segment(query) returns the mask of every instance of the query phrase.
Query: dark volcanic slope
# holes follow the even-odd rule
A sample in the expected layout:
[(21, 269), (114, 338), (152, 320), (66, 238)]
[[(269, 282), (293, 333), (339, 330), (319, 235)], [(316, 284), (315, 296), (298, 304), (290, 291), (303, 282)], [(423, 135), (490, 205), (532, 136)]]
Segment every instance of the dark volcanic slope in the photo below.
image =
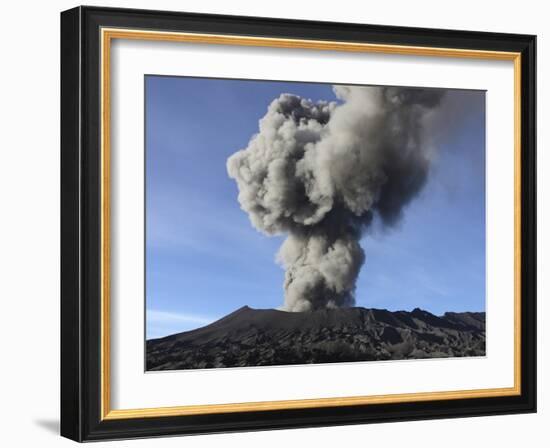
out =
[(321, 363), (379, 360), (477, 356), (485, 356), (485, 313), (447, 313), (439, 317), (419, 309), (409, 312), (359, 308), (340, 308), (297, 313), (266, 309), (252, 309), (245, 306), (208, 326), (158, 339), (147, 341), (147, 370), (161, 370)]

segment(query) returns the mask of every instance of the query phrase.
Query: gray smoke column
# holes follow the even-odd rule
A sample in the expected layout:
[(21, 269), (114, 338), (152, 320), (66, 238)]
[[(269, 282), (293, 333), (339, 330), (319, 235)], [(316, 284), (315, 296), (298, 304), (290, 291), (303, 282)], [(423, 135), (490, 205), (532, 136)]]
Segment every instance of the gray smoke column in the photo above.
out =
[(270, 104), (266, 115), (259, 122), (259, 133), (252, 137), (247, 147), (233, 154), (227, 161), (228, 176), (236, 180), (239, 190), (239, 203), (257, 229), (268, 235), (287, 234), (286, 238), (279, 251), (277, 259), (285, 269), (285, 302), (282, 308), (288, 311), (301, 311), (354, 305), (355, 283), (365, 257), (359, 242), (363, 232), (377, 215), (384, 226), (391, 226), (400, 220), (404, 206), (416, 196), (426, 182), (434, 152), (425, 131), (425, 124), (433, 110), (439, 106), (443, 94), (441, 90), (413, 88), (334, 86), (334, 91), (340, 102), (315, 102), (285, 93)]

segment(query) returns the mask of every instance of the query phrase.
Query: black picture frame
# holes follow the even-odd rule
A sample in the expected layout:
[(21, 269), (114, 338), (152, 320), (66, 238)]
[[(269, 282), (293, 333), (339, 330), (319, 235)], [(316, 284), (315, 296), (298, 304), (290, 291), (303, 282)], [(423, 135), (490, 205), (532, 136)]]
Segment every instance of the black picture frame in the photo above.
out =
[[(78, 7), (61, 13), (61, 435), (79, 441), (289, 428), (536, 412), (536, 40), (536, 36), (526, 35), (291, 20), (93, 7)], [(101, 96), (100, 31), (102, 27), (314, 40), (512, 52), (521, 53), (521, 240), (521, 360), (521, 394), (511, 396), (311, 408), (136, 418), (102, 419), (101, 404), (101, 205), (100, 100)]]

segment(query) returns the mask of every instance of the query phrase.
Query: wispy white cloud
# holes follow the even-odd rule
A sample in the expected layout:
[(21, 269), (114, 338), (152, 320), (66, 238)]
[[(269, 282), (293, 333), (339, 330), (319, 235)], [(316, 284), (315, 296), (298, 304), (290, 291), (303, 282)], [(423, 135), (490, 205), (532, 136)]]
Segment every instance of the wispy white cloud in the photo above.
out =
[(213, 321), (215, 318), (197, 315), (193, 314), (169, 312), (149, 309), (146, 311), (146, 315), (148, 322), (159, 324), (160, 323), (180, 323), (207, 324)]
[(428, 272), (423, 268), (419, 268), (414, 270), (412, 274), (417, 283), (426, 291), (430, 292), (436, 296), (441, 297), (446, 297), (450, 296), (450, 292), (448, 286), (444, 283), (444, 279), (438, 277)]
[[(165, 184), (148, 192), (147, 227), (147, 247), (151, 249), (160, 249), (178, 251), (183, 249), (221, 259), (228, 259), (246, 263), (258, 255), (263, 256), (267, 251), (272, 258), (274, 243), (269, 238), (258, 233), (252, 226), (247, 217), (240, 209), (235, 196), (233, 202), (227, 204), (216, 198), (203, 197), (200, 191), (179, 186), (171, 190)], [(256, 269), (258, 264), (251, 263)]]
[(218, 317), (207, 316), (185, 313), (170, 312), (151, 309), (146, 309), (147, 331), (147, 339), (151, 339), (170, 335), (176, 333), (187, 331), (207, 325), (218, 319)]

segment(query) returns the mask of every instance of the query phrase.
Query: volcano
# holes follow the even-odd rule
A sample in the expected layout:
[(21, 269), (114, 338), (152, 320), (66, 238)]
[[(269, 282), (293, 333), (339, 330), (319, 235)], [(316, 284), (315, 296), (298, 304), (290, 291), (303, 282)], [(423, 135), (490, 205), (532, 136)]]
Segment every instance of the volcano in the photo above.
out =
[(245, 306), (205, 327), (146, 341), (146, 363), (148, 371), (307, 364), (366, 361), (485, 356), (485, 312), (448, 312), (440, 317), (417, 308), (410, 312), (357, 307), (326, 309), (304, 312), (288, 312), (272, 309), (255, 309)]

